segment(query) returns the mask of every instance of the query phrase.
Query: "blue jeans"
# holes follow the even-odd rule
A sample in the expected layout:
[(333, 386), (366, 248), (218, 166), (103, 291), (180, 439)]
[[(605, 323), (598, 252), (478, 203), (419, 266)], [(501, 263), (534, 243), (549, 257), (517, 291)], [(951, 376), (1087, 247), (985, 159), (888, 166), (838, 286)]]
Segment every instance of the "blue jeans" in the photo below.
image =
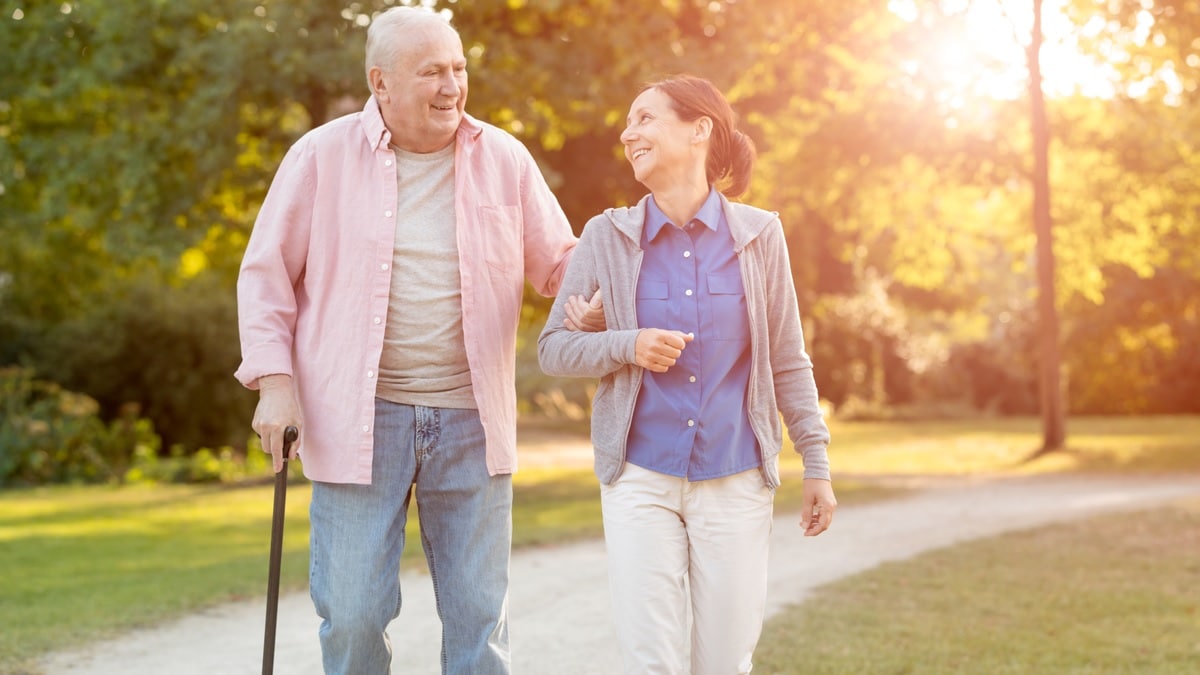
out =
[(421, 535), (443, 631), (441, 656), (443, 673), (483, 675), (511, 672), (507, 620), (507, 595), (511, 534), (512, 476), (489, 476), (484, 458), (485, 436), (477, 411), (404, 405), (376, 400), (372, 485), (314, 483), (310, 510), (311, 530), (310, 588), (316, 611), (323, 621), (319, 630), (325, 673), (364, 675), (389, 673), (392, 648), (385, 629), (400, 613), (399, 563), (404, 544), (408, 507), (415, 490)]

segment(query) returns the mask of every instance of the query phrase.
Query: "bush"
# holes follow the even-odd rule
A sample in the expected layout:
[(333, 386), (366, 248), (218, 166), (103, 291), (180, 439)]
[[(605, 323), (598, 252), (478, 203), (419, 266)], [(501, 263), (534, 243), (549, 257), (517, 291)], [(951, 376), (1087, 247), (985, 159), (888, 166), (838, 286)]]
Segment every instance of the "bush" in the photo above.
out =
[[(124, 481), (131, 483), (217, 483), (228, 484), (261, 480), (271, 475), (269, 456), (262, 452), (257, 438), (251, 438), (244, 455), (228, 445), (215, 450), (206, 447), (187, 454), (182, 446), (177, 445), (172, 448), (166, 458), (148, 448), (139, 448), (133, 459), (132, 466), (124, 475)], [(304, 479), (298, 462), (289, 462), (289, 477)]]
[(119, 480), (137, 451), (155, 453), (160, 443), (149, 421), (126, 414), (106, 424), (98, 415), (99, 407), (95, 400), (85, 395), (69, 391), (56, 384), (35, 379), (30, 369), (15, 367), (0, 368), (0, 484), (34, 484), (76, 482), (113, 482)]
[(231, 377), (240, 359), (234, 291), (210, 274), (175, 283), (152, 269), (130, 278), (113, 279), (107, 291), (93, 298), (82, 314), (52, 329), (35, 351), (34, 363), (39, 375), (91, 396), (99, 403), (101, 417), (113, 419), (130, 406), (152, 422), (167, 449), (180, 444), (186, 451), (244, 443), (254, 405), (254, 397)]

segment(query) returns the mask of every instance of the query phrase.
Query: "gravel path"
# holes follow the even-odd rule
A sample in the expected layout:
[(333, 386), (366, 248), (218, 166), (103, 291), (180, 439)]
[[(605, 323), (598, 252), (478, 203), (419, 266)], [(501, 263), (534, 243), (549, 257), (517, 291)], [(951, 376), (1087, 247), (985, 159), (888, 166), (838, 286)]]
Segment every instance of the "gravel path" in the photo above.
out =
[[(804, 599), (814, 588), (880, 564), (975, 538), (1098, 514), (1149, 507), (1178, 497), (1200, 496), (1200, 475), (1171, 477), (1093, 478), (1052, 476), (932, 482), (910, 496), (891, 501), (839, 508), (831, 531), (810, 540), (801, 536), (796, 515), (777, 516), (772, 542), (770, 614)], [(512, 559), (510, 625), (515, 672), (525, 675), (555, 674), (596, 675), (619, 672), (608, 603), (604, 548), (600, 541), (516, 552)], [(221, 606), (154, 629), (133, 632), (118, 640), (52, 655), (39, 664), (48, 675), (76, 674), (111, 675), (132, 673), (221, 674), (259, 673), (261, 664), (264, 605), (261, 600)], [(404, 610), (389, 629), (394, 651), (393, 673), (438, 674), (440, 636), (428, 576), (407, 572), (403, 580)], [(284, 675), (321, 673), (317, 628), (319, 623), (306, 592), (281, 597), (275, 671)]]

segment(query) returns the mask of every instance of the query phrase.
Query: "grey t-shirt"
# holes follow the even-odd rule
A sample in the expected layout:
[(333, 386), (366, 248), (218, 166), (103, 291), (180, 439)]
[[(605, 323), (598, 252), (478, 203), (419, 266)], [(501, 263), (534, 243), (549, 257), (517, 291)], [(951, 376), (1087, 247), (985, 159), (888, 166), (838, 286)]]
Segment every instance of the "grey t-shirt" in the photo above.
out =
[(464, 343), (454, 196), (454, 143), (447, 148), (428, 154), (410, 153), (393, 146), (397, 161), (398, 202), (390, 297), (377, 388), (377, 397), (402, 404), (455, 408), (476, 408)]

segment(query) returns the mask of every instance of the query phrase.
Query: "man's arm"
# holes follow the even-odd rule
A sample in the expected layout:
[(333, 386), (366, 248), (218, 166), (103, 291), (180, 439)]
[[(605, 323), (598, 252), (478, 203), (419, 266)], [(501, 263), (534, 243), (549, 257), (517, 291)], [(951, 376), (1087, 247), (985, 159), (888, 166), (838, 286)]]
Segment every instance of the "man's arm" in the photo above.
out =
[(296, 286), (303, 274), (307, 259), (316, 188), (313, 153), (309, 143), (302, 139), (289, 150), (281, 163), (259, 212), (242, 260), (237, 283), (239, 334), (242, 351), (242, 361), (235, 375), (244, 386), (254, 389), (259, 379), (272, 374), (292, 375), (292, 352), (298, 309)]
[(520, 146), (516, 169), (520, 172), (520, 192), (525, 275), (535, 291), (544, 296), (551, 297), (557, 294), (576, 245), (577, 239), (565, 214), (533, 158), (525, 147), (513, 139)]
[[(259, 390), (259, 400), (251, 425), (260, 436), (264, 451), (272, 455), (274, 471), (282, 469), (283, 430), (291, 424), (302, 430), (302, 416), (292, 381), (292, 353), (297, 315), (296, 284), (306, 260), (314, 190), (309, 147), (298, 141), (282, 161), (257, 217), (239, 272), (238, 285), (239, 334), (242, 350), (242, 361), (235, 375), (247, 388)], [(302, 437), (292, 445), (290, 456), (295, 457), (304, 441)]]

